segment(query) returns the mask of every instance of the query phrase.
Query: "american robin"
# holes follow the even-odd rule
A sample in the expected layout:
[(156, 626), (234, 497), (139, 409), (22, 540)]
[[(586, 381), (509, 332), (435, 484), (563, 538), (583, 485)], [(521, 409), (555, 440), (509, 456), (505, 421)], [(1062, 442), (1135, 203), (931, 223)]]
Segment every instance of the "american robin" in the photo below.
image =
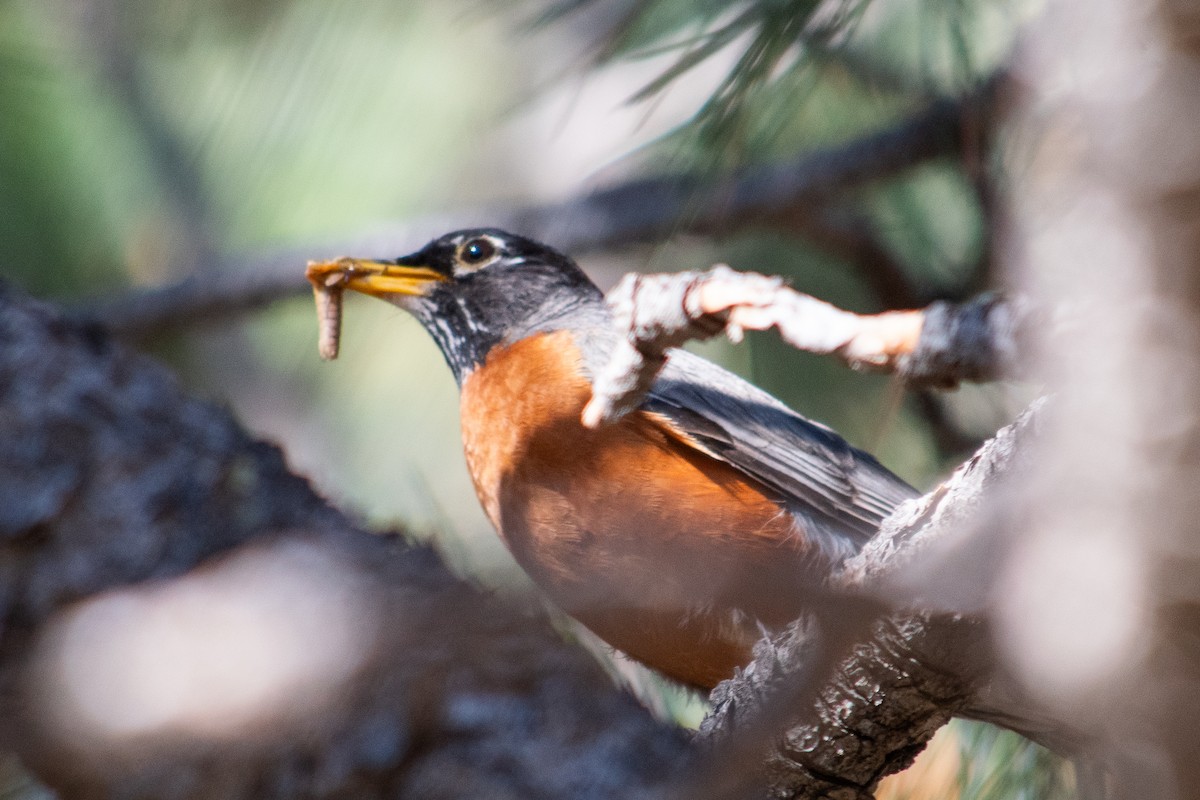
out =
[(466, 459), (480, 503), (517, 561), (550, 598), (613, 647), (683, 683), (707, 690), (750, 660), (751, 647), (763, 632), (797, 618), (837, 564), (858, 550), (895, 506), (916, 492), (867, 454), (853, 448), (834, 432), (793, 412), (773, 397), (707, 360), (675, 350), (641, 407), (613, 424), (590, 430), (580, 422), (593, 375), (603, 366), (617, 336), (601, 293), (571, 258), (534, 241), (493, 228), (448, 233), (410, 255), (390, 261), (345, 260), (310, 267), (310, 279), (337, 272), (342, 286), (389, 301), (416, 316), (440, 347), (461, 389), (461, 423)]

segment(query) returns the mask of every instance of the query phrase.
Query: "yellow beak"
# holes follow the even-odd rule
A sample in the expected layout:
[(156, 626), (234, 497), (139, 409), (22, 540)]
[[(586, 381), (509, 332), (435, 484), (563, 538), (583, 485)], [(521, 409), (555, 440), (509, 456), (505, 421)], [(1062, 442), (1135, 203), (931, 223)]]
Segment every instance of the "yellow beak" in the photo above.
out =
[(375, 297), (384, 297), (388, 295), (407, 295), (424, 296), (435, 284), (447, 281), (445, 276), (433, 269), (421, 266), (398, 265), (391, 263), (343, 257), (332, 261), (320, 262), (309, 262), (305, 275), (314, 286), (333, 290), (349, 289)]

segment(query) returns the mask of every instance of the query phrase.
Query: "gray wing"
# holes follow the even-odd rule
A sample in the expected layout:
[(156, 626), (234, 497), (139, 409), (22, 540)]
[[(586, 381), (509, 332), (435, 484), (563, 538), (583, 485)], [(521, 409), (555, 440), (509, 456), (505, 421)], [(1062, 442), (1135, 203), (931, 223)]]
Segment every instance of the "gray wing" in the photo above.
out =
[(803, 522), (806, 535), (836, 561), (856, 552), (897, 504), (919, 493), (881, 465), (870, 455), (854, 448), (829, 428), (805, 419), (768, 394), (709, 361), (682, 350), (672, 350), (665, 367), (642, 406), (645, 410), (663, 415), (716, 456), (749, 475), (780, 496), (788, 510)]

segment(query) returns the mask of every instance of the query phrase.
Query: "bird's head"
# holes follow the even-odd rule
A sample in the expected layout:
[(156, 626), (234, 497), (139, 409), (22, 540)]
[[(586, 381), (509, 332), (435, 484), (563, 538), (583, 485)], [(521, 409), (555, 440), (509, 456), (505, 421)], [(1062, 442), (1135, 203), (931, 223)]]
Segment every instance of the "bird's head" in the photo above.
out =
[(459, 382), (497, 345), (513, 341), (537, 331), (551, 330), (592, 321), (604, 313), (601, 292), (570, 258), (538, 242), (496, 229), (483, 228), (456, 231), (439, 237), (412, 254), (389, 261), (341, 259), (338, 263), (348, 266), (346, 288), (386, 300), (412, 313), (436, 340)]

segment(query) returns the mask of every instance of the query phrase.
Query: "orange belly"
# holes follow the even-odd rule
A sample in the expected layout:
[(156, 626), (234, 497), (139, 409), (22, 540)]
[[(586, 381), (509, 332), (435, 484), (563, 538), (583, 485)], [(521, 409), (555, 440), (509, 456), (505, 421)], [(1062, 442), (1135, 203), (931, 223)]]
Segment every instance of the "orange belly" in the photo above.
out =
[(581, 372), (580, 355), (568, 332), (531, 337), (493, 352), (462, 386), (462, 424), (467, 461), (481, 504), (519, 563), (553, 600), (614, 647), (682, 682), (705, 688), (732, 674), (734, 667), (747, 662), (761, 622), (780, 625), (799, 615), (806, 568), (804, 538), (792, 517), (758, 485), (732, 467), (698, 449), (667, 421), (645, 412), (634, 412), (618, 423), (592, 431), (578, 422), (591, 388)]

